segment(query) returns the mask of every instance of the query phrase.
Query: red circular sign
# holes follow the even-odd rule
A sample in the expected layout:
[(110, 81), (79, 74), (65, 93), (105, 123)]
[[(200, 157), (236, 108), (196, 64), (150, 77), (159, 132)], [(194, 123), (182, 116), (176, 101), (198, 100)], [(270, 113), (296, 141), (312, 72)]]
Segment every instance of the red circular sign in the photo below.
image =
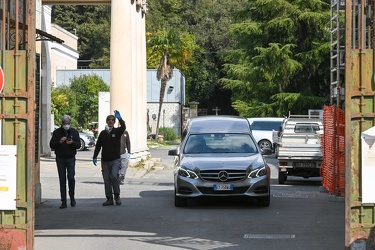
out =
[(4, 85), (4, 75), (1, 65), (0, 67), (0, 94), (2, 92)]

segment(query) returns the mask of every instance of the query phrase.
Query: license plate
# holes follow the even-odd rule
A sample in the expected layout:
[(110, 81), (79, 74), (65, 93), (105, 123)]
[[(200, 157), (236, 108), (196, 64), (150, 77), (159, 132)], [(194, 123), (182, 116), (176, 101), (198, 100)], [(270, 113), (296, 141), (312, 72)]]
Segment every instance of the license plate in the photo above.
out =
[(303, 162), (299, 162), (294, 165), (298, 168), (315, 168), (316, 166), (316, 164), (315, 163)]
[(215, 191), (228, 190), (233, 190), (233, 185), (231, 184), (214, 184), (214, 186), (213, 187)]

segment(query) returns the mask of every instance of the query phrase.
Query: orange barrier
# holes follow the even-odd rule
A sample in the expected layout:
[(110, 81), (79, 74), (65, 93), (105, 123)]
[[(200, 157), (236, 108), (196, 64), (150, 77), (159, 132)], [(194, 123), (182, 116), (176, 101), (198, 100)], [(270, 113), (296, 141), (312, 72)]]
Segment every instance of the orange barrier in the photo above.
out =
[(323, 119), (324, 133), (321, 137), (321, 148), (323, 156), (321, 171), (322, 180), (324, 188), (327, 189), (330, 194), (341, 196), (345, 193), (345, 189), (345, 127), (344, 120), (345, 122), (344, 112), (335, 105), (324, 107), (323, 114)]

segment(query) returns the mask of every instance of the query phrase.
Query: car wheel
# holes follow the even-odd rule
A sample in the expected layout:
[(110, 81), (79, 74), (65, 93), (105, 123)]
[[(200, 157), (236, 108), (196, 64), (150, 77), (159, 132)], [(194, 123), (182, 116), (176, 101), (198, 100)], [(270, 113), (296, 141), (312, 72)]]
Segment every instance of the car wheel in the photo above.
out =
[(287, 175), (282, 172), (279, 171), (278, 174), (278, 180), (279, 184), (284, 184), (284, 183), (287, 179)]
[(262, 140), (258, 142), (258, 144), (261, 150), (263, 150), (263, 148), (268, 148), (272, 149), (272, 146), (270, 141), (266, 140)]
[(269, 195), (265, 197), (261, 197), (257, 198), (257, 200), (258, 206), (267, 207), (269, 207), (270, 203), (270, 195)]
[(183, 207), (187, 206), (187, 199), (183, 198), (177, 196), (175, 192), (175, 207)]
[(81, 147), (77, 150), (82, 151), (86, 149), (85, 142), (81, 139), (80, 138), (81, 146)]

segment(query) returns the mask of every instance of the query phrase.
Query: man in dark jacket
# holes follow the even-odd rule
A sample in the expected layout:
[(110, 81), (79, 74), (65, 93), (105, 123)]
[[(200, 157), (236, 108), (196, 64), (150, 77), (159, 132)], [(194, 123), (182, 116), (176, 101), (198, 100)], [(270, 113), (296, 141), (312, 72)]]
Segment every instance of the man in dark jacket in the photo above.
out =
[[(117, 205), (121, 205), (120, 194), (120, 186), (119, 171), (121, 166), (120, 151), (120, 145), (121, 137), (126, 128), (125, 122), (121, 117), (120, 113), (116, 109), (114, 117), (113, 115), (107, 116), (106, 121), (107, 124), (105, 130), (102, 130), (99, 135), (96, 144), (93, 156), (93, 162), (96, 167), (97, 161), (97, 157), (101, 149), (101, 162), (102, 174), (104, 182), (105, 189), (105, 193), (107, 200), (103, 203), (103, 207), (104, 206), (114, 205), (113, 198), (113, 194), (116, 204)], [(118, 119), (121, 126), (117, 128), (114, 127), (116, 117)]]
[(70, 203), (73, 208), (76, 204), (75, 197), (75, 165), (77, 149), (81, 147), (79, 132), (75, 129), (70, 127), (71, 121), (71, 117), (68, 115), (64, 115), (62, 118), (62, 126), (54, 131), (52, 137), (50, 141), (50, 145), (51, 149), (55, 151), (57, 168), (59, 177), (60, 191), (61, 199), (62, 203), (60, 207), (61, 209), (67, 207), (66, 183), (66, 179), (68, 179), (69, 194), (70, 198)]
[(119, 173), (120, 177), (120, 184), (123, 185), (125, 177), (129, 162), (129, 158), (131, 157), (131, 149), (130, 138), (129, 134), (127, 130), (125, 130), (121, 138), (120, 154), (121, 158), (121, 168)]

